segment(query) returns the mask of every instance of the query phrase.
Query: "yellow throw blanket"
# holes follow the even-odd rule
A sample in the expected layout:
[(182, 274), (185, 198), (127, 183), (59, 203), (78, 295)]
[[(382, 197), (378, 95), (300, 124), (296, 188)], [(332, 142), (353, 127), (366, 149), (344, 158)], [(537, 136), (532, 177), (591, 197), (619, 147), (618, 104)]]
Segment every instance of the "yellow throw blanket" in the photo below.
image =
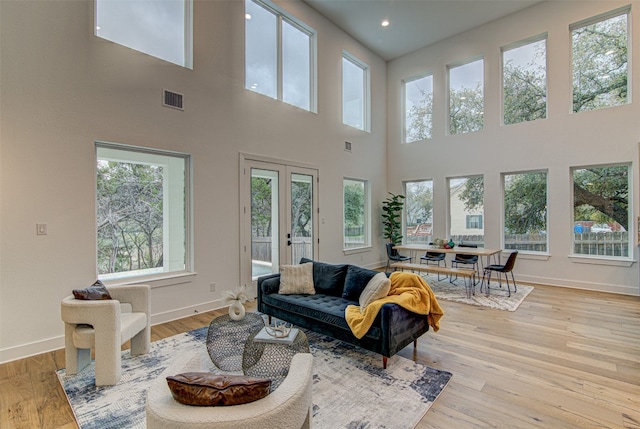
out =
[(356, 338), (362, 338), (368, 331), (376, 317), (382, 305), (389, 303), (395, 303), (406, 309), (418, 314), (426, 315), (430, 326), (437, 332), (439, 328), (439, 320), (444, 314), (431, 289), (422, 277), (417, 274), (408, 272), (393, 272), (390, 277), (391, 287), (388, 296), (374, 301), (365, 308), (364, 312), (360, 312), (360, 306), (352, 305), (346, 307), (345, 314), (346, 320)]

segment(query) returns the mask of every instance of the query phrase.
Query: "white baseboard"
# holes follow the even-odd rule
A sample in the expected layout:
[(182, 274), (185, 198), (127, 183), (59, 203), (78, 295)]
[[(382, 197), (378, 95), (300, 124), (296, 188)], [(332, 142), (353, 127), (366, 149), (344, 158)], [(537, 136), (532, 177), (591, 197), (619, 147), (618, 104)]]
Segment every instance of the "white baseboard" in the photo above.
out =
[[(28, 357), (53, 351), (64, 348), (64, 335), (30, 343), (23, 344), (16, 346), (3, 349), (0, 349), (0, 364), (1, 364)], [(151, 326), (180, 319), (191, 316), (197, 313), (211, 311), (227, 306), (222, 299), (208, 302), (156, 314), (152, 314), (151, 319)]]

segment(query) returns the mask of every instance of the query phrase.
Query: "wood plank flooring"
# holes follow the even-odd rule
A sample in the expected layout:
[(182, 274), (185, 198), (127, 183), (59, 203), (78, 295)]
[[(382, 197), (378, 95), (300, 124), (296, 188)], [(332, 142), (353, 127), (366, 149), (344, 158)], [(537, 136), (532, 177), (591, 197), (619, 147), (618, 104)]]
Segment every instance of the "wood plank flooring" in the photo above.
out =
[[(439, 300), (445, 312), (439, 333), (429, 332), (419, 339), (416, 352), (410, 345), (400, 355), (455, 374), (449, 385), (416, 428), (629, 428), (640, 429), (640, 298), (537, 285), (515, 313)], [(54, 371), (64, 366), (64, 350), (52, 352), (0, 365), (0, 429), (42, 428), (76, 429), (74, 418)], [(207, 325), (214, 316), (226, 312), (222, 309), (152, 327), (152, 341)]]

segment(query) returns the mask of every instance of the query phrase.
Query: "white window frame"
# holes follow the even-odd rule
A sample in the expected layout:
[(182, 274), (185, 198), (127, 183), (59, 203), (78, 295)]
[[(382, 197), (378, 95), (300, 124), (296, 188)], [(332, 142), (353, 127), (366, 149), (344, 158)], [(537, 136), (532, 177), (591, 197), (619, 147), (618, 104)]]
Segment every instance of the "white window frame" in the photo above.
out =
[[(632, 88), (631, 84), (632, 80), (631, 65), (632, 67), (631, 48), (632, 37), (631, 28), (631, 6), (629, 5), (574, 23), (569, 26), (571, 51), (571, 95), (571, 113), (576, 114), (606, 108), (616, 107), (632, 103)], [(584, 27), (602, 22), (622, 15), (626, 15), (627, 57), (627, 95), (625, 103), (605, 106), (597, 109), (580, 110), (576, 112), (573, 105), (573, 75), (574, 71), (573, 56), (573, 32)]]
[[(97, 141), (95, 145), (96, 155), (96, 170), (98, 160), (103, 160), (147, 164), (162, 165), (165, 169), (163, 188), (163, 267), (102, 274), (97, 275), (99, 279), (107, 281), (135, 278), (137, 280), (142, 278), (149, 279), (158, 279), (191, 274), (195, 272), (193, 268), (192, 193), (191, 155), (183, 153), (161, 150), (114, 143)], [(177, 165), (178, 161), (184, 165), (172, 170), (171, 165)]]
[(431, 78), (431, 84), (432, 88), (431, 93), (432, 97), (431, 102), (431, 108), (433, 112), (433, 73), (424, 73), (406, 78), (401, 80), (402, 112), (402, 143), (409, 144), (433, 138), (433, 114), (431, 116), (430, 120), (431, 132), (429, 136), (422, 140), (415, 140), (407, 141), (407, 108), (406, 85), (421, 79)]
[[(276, 99), (301, 109), (309, 111), (313, 113), (317, 113), (317, 33), (315, 29), (285, 11), (272, 2), (263, 0), (245, 0), (245, 2), (252, 2), (275, 15), (276, 21), (276, 53), (277, 57), (276, 66)], [(309, 36), (309, 109), (293, 104), (287, 103), (283, 98), (283, 50), (282, 27), (284, 21)], [(245, 66), (245, 89), (270, 97), (268, 95), (255, 91), (251, 84), (246, 80), (246, 63)], [(245, 44), (247, 43), (245, 30)]]
[(181, 62), (176, 62), (170, 59), (159, 56), (153, 53), (148, 52), (139, 46), (133, 46), (126, 44), (121, 40), (113, 40), (105, 36), (100, 34), (100, 23), (98, 22), (99, 12), (99, 4), (100, 0), (94, 0), (94, 35), (101, 38), (151, 56), (180, 66), (189, 69), (193, 69), (193, 0), (182, 0), (184, 4), (184, 57)]
[[(342, 112), (343, 124), (356, 129), (359, 129), (366, 132), (370, 132), (370, 67), (365, 63), (345, 50), (343, 52), (341, 65), (342, 67)], [(350, 124), (345, 121), (345, 102), (346, 104), (344, 86), (344, 61), (347, 61), (361, 69), (363, 74), (363, 85), (362, 116), (362, 127), (360, 127)]]
[[(367, 249), (371, 247), (371, 209), (370, 184), (368, 180), (349, 177), (343, 177), (343, 191), (342, 195), (343, 207), (342, 213), (343, 223), (343, 250), (345, 254), (356, 253), (363, 249)], [(346, 226), (345, 219), (344, 193), (345, 183), (346, 181), (359, 182), (364, 185), (364, 200), (363, 204), (364, 214), (364, 243), (358, 246), (352, 247), (346, 247), (344, 232)]]
[(546, 250), (542, 251), (514, 249), (512, 250), (518, 250), (521, 254), (540, 255), (549, 255), (549, 212), (548, 208), (549, 202), (549, 171), (545, 169), (539, 169), (537, 170), (531, 170), (507, 172), (501, 174), (502, 198), (501, 222), (502, 220), (501, 238), (502, 248), (507, 250), (506, 237), (506, 218), (505, 214), (506, 208), (506, 176), (544, 173), (546, 181), (545, 189), (546, 191), (546, 205), (547, 209), (546, 212), (545, 225), (546, 227), (545, 232), (546, 242), (545, 246)]

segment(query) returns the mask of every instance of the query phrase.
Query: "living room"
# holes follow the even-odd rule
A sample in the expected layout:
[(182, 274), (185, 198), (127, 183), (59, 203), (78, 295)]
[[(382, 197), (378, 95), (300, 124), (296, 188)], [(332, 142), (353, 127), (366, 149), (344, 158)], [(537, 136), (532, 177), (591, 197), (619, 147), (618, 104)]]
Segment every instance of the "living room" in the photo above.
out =
[[(193, 69), (182, 67), (94, 36), (94, 3), (90, 1), (22, 2), (0, 1), (1, 82), (0, 237), (0, 363), (62, 348), (64, 339), (59, 302), (75, 288), (89, 286), (96, 278), (96, 141), (189, 154), (191, 161), (191, 204), (187, 272), (149, 279), (154, 325), (223, 307), (222, 292), (251, 281), (244, 257), (241, 166), (243, 161), (275, 162), (318, 170), (319, 244), (317, 259), (376, 268), (387, 263), (379, 216), (381, 204), (389, 192), (403, 193), (405, 182), (426, 179), (434, 181), (434, 235), (447, 236), (447, 179), (482, 174), (485, 182), (484, 229), (486, 248), (502, 248), (502, 174), (545, 170), (548, 175), (548, 250), (543, 254), (519, 255), (515, 279), (552, 287), (572, 288), (636, 296), (640, 295), (635, 239), (627, 258), (578, 258), (571, 255), (572, 202), (571, 169), (585, 166), (630, 165), (631, 189), (628, 229), (635, 238), (638, 213), (638, 125), (640, 109), (630, 96), (625, 105), (579, 113), (572, 113), (570, 25), (629, 6), (629, 28), (638, 28), (637, 2), (545, 2), (387, 62), (301, 1), (277, 1), (279, 7), (317, 31), (317, 109), (314, 113), (245, 89), (244, 71), (244, 1), (195, 1), (193, 7)], [(547, 33), (548, 103), (546, 119), (502, 126), (500, 57), (501, 47)], [(446, 66), (482, 56), (485, 62), (484, 128), (480, 131), (455, 135), (447, 133)], [(409, 144), (402, 143), (401, 80), (427, 72), (434, 73), (433, 138)], [(367, 132), (342, 124), (341, 62), (345, 50), (368, 66), (370, 73), (370, 128)], [(370, 245), (357, 252), (343, 250), (343, 179), (367, 180), (370, 200)], [(161, 101), (163, 88), (184, 95), (184, 111), (163, 107)], [(637, 81), (638, 45), (630, 42), (629, 88)], [(46, 225), (45, 234), (37, 234), (36, 225)], [(351, 151), (345, 151), (345, 142), (351, 142)]]

